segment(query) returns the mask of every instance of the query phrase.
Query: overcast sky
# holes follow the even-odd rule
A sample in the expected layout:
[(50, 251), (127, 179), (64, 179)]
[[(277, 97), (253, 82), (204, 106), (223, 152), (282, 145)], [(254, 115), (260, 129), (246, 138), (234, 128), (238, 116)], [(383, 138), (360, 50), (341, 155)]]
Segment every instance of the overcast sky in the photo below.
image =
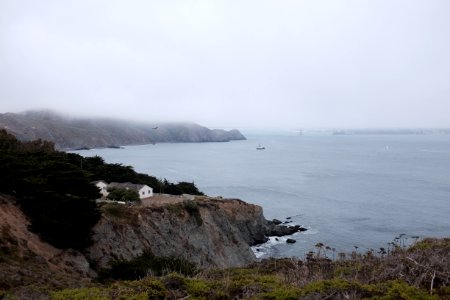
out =
[(19, 112), (24, 110), (45, 108), (75, 115), (118, 117), (141, 120), (173, 120), (192, 121), (209, 126), (239, 127), (280, 126), (300, 128), (323, 127), (450, 127), (450, 0), (328, 0), (207, 0), (203, 1), (183, 0), (137, 1), (87, 0), (64, 1), (60, 0), (0, 0), (0, 112)]

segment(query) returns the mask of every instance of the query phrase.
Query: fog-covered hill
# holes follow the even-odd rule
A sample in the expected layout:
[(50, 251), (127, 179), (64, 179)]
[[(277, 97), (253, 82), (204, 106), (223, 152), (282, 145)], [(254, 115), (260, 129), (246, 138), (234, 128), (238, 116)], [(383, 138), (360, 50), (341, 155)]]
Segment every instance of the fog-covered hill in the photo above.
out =
[(194, 123), (140, 123), (109, 119), (79, 118), (71, 118), (47, 111), (35, 111), (18, 114), (8, 113), (0, 114), (0, 128), (5, 129), (21, 140), (29, 140), (42, 139), (54, 142), (57, 148), (64, 149), (70, 149), (84, 147), (90, 148), (154, 143), (175, 142), (227, 142), (233, 140), (242, 140), (246, 138), (237, 130), (226, 131), (219, 129), (209, 129)]

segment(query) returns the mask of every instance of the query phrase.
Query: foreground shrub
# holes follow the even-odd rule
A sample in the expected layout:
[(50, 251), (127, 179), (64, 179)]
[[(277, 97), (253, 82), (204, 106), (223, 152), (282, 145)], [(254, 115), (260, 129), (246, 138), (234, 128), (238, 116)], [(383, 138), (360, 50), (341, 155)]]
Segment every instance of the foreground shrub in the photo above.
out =
[(194, 275), (197, 271), (196, 265), (180, 258), (170, 257), (159, 257), (155, 256), (149, 252), (144, 252), (142, 255), (130, 261), (118, 260), (111, 263), (110, 268), (102, 269), (99, 273), (99, 281), (112, 280), (134, 280), (143, 278), (149, 275), (159, 276), (174, 272), (189, 276)]

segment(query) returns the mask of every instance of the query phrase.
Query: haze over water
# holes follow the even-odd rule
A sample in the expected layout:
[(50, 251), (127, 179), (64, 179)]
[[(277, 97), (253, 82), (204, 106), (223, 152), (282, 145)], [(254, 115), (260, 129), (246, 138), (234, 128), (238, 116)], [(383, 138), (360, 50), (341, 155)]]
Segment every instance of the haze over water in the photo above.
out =
[[(442, 135), (300, 135), (290, 132), (281, 132), (276, 134), (256, 134), (246, 135), (249, 140), (226, 143), (167, 144), (128, 146), (123, 149), (100, 149), (78, 152), (84, 156), (100, 155), (107, 162), (131, 165), (138, 171), (171, 181), (194, 181), (200, 190), (211, 196), (236, 197), (263, 207), (267, 219), (277, 218), (281, 220), (291, 217), (293, 222), (308, 227), (308, 231), (293, 235), (298, 242), (290, 246), (282, 240), (277, 244), (272, 244), (262, 249), (264, 255), (281, 256), (302, 256), (319, 241), (339, 251), (352, 251), (356, 245), (364, 252), (368, 248), (378, 249), (385, 246), (397, 236), (403, 233), (410, 237), (450, 236), (450, 135)], [(255, 150), (258, 144), (264, 145), (266, 150)]]

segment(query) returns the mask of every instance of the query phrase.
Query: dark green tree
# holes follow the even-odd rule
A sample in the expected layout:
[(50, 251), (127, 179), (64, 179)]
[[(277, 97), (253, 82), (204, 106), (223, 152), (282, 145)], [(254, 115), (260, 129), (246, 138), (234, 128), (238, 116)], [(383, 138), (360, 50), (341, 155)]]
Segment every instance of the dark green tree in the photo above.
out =
[(99, 197), (99, 190), (90, 183), (89, 175), (80, 168), (79, 164), (72, 164), (67, 153), (55, 151), (52, 143), (39, 140), (28, 142), (21, 142), (5, 131), (0, 130), (0, 192), (15, 196), (23, 211), (31, 222), (30, 229), (39, 235), (44, 240), (59, 248), (72, 248), (82, 250), (90, 244), (91, 230), (100, 218), (100, 213), (94, 200)]

